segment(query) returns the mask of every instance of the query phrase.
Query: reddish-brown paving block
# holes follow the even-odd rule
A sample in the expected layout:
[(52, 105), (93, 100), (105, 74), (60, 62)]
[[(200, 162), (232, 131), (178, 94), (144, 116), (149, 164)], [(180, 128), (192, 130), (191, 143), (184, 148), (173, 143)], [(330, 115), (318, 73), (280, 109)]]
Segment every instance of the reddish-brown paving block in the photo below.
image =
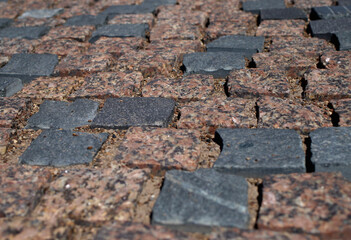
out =
[(66, 19), (79, 15), (96, 15), (100, 13), (100, 9), (90, 5), (92, 5), (91, 1), (87, 1), (87, 3), (82, 4), (82, 1), (76, 2), (71, 2), (73, 1), (65, 3), (57, 4), (56, 7), (59, 8), (65, 8), (64, 12), (61, 14), (60, 15), (61, 18)]
[(194, 40), (201, 39), (203, 38), (203, 34), (200, 28), (191, 24), (184, 22), (179, 22), (181, 21), (175, 22), (166, 20), (162, 20), (157, 22), (150, 32), (150, 39), (151, 41), (160, 40), (169, 40), (173, 39), (188, 40)]
[(304, 20), (265, 20), (259, 25), (256, 32), (256, 36), (264, 36), (268, 37), (277, 36), (299, 36), (303, 37), (304, 36), (306, 23)]
[(44, 40), (51, 40), (61, 38), (72, 39), (83, 42), (87, 40), (88, 40), (95, 28), (94, 26), (58, 26), (60, 27), (53, 28), (41, 39)]
[(55, 54), (59, 56), (65, 56), (71, 54), (71, 55), (75, 54), (79, 54), (83, 53), (86, 49), (88, 45), (87, 43), (83, 43), (70, 39), (53, 39), (55, 40), (51, 40), (43, 41), (35, 47), (35, 48), (34, 52), (40, 54), (48, 53), (51, 54)]
[(24, 98), (37, 99), (43, 99), (62, 100), (68, 96), (79, 84), (83, 82), (83, 78), (73, 77), (39, 77), (28, 84), (24, 86), (22, 90), (16, 94), (16, 97)]
[(321, 63), (328, 69), (337, 70), (341, 69), (347, 71), (351, 73), (351, 51), (331, 51), (324, 53), (321, 57)]
[(231, 35), (245, 35), (249, 33), (251, 28), (250, 23), (244, 22), (210, 22), (210, 23), (208, 27), (205, 31), (206, 31), (206, 40), (213, 40), (218, 38), (222, 36)]
[(288, 1), (293, 3), (294, 5), (294, 7), (304, 9), (309, 9), (313, 7), (328, 6), (334, 5), (333, 4), (333, 0), (288, 0)]
[(137, 5), (142, 3), (144, 1), (142, 0), (99, 0), (99, 1), (95, 3), (94, 7), (98, 9), (104, 9), (110, 6), (119, 5)]
[(283, 99), (269, 96), (265, 96), (260, 98), (258, 102), (259, 112), (259, 122), (258, 126), (265, 128), (274, 128), (293, 129), (300, 130), (304, 132), (313, 130), (318, 128), (325, 127), (332, 127), (332, 123), (330, 118), (328, 115), (328, 110), (318, 106), (311, 104), (307, 104), (303, 105), (303, 102), (297, 99), (294, 100), (290, 99)]
[(68, 55), (62, 59), (61, 59), (60, 63), (56, 66), (54, 71), (54, 75), (67, 76), (67, 75), (74, 76), (79, 76), (90, 73), (99, 72), (106, 70), (113, 64), (115, 59), (111, 54), (98, 53), (89, 55), (86, 54)]
[(142, 48), (146, 43), (145, 39), (143, 38), (136, 38), (132, 37), (128, 38), (118, 38), (100, 37), (97, 41), (92, 44), (91, 44), (86, 53), (88, 54), (103, 53), (108, 53), (113, 54), (117, 56), (119, 56), (123, 54), (129, 54), (130, 51), (135, 51), (138, 49)]
[(194, 101), (203, 100), (209, 97), (214, 91), (214, 80), (213, 76), (209, 75), (203, 75), (196, 74), (192, 75), (189, 75), (182, 78), (177, 78), (155, 77), (144, 86), (142, 92), (143, 97), (158, 97), (171, 98), (175, 100), (182, 101)]
[(258, 221), (258, 227), (264, 229), (270, 229), (282, 231), (304, 232), (315, 234), (321, 234), (331, 237), (328, 239), (347, 239), (346, 236), (350, 236), (351, 230), (351, 182), (349, 182), (339, 173), (305, 173), (301, 174), (293, 174), (269, 176), (263, 179), (263, 198)]
[(14, 4), (9, 4), (6, 2), (1, 2), (0, 5), (0, 14), (1, 18), (9, 18), (13, 19), (17, 17), (19, 15), (22, 10), (22, 8), (20, 8)]
[(0, 155), (6, 154), (8, 143), (9, 145), (10, 137), (12, 130), (8, 128), (0, 128)]
[(13, 54), (22, 53), (29, 53), (33, 52), (34, 48), (34, 47), (40, 42), (36, 40), (18, 39), (13, 39), (3, 38), (1, 39), (0, 40), (0, 53), (1, 55), (12, 56)]
[(200, 132), (194, 130), (162, 128), (151, 128), (131, 127), (127, 132), (123, 141), (119, 147), (115, 159), (119, 162), (125, 164), (129, 167), (136, 168), (141, 168), (152, 169), (153, 171), (177, 169), (192, 171), (196, 170), (203, 150), (203, 145), (200, 140)]
[(351, 98), (347, 99), (337, 100), (331, 100), (330, 103), (331, 103), (334, 110), (337, 113), (339, 117), (339, 126), (346, 127), (351, 127)]
[(188, 53), (196, 52), (200, 52), (204, 51), (204, 46), (200, 40), (155, 40), (157, 41), (153, 41), (149, 44), (145, 45), (145, 49), (147, 50), (162, 51), (166, 52), (173, 51), (185, 54)]
[(77, 87), (73, 93), (68, 98), (79, 98), (94, 97), (98, 98), (117, 97), (130, 97), (134, 95), (139, 92), (140, 86), (143, 79), (143, 75), (139, 72), (130, 72), (132, 73), (124, 72), (101, 72), (103, 73), (98, 73), (87, 76), (81, 86)]
[(236, 0), (221, 1), (215, 0), (206, 0), (208, 1), (202, 0), (198, 0), (194, 1), (178, 1), (180, 5), (185, 7), (186, 8), (190, 8), (196, 10), (202, 11), (210, 14), (211, 13), (215, 11), (218, 12), (224, 12), (229, 9), (233, 12), (239, 11), (240, 3), (240, 1)]
[(154, 17), (152, 13), (146, 13), (144, 14), (131, 14), (121, 15), (117, 15), (112, 18), (108, 20), (108, 24), (137, 24), (144, 23), (148, 24), (150, 28), (153, 26), (154, 22)]
[(255, 108), (255, 100), (236, 98), (221, 98), (212, 98), (201, 101), (193, 102), (185, 104), (180, 108), (181, 116), (177, 124), (178, 128), (200, 129), (201, 130), (213, 134), (217, 128), (251, 128), (256, 126), (257, 122)]
[(47, 188), (51, 178), (51, 174), (48, 170), (41, 168), (24, 167), (18, 165), (0, 164), (0, 183), (1, 181), (0, 190), (1, 195), (0, 202), (0, 214), (3, 217), (24, 216), (30, 213), (36, 206), (43, 194), (45, 188)]
[(327, 69), (318, 69), (312, 71), (305, 74), (305, 80), (307, 81), (307, 85), (305, 90), (305, 94), (306, 98), (313, 100), (325, 100), (345, 98), (351, 98), (351, 71), (346, 71), (340, 69), (336, 71)]
[(13, 124), (15, 119), (24, 109), (28, 100), (23, 99), (9, 98), (0, 98), (0, 127), (3, 128), (11, 128)]
[(22, 19), (18, 19), (10, 25), (13, 27), (24, 27), (35, 26), (39, 26), (43, 25), (51, 27), (55, 27), (59, 25), (61, 25), (65, 23), (65, 20), (57, 18), (43, 18), (41, 19), (37, 18), (20, 18)]
[(75, 221), (82, 222), (89, 224), (96, 224), (114, 220), (121, 221), (131, 221), (134, 214), (134, 207), (138, 196), (147, 177), (147, 172), (143, 170), (138, 170), (123, 168), (100, 169), (102, 170), (90, 169), (73, 169), (63, 171), (51, 184), (35, 210), (33, 211), (32, 216), (39, 220), (48, 221), (54, 216), (64, 219), (69, 218)]

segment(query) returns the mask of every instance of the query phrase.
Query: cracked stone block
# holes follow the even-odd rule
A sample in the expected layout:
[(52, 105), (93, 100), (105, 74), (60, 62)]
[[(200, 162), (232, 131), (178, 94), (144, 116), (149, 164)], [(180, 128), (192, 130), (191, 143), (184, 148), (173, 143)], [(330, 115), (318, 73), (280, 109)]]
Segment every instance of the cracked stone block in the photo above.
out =
[(159, 128), (149, 128), (131, 127), (125, 135), (125, 138), (119, 147), (115, 159), (119, 162), (125, 164), (129, 167), (136, 168), (149, 168), (155, 171), (177, 169), (193, 171), (197, 168), (203, 148), (200, 139), (200, 133), (195, 130)]
[(56, 9), (39, 9), (27, 11), (22, 14), (19, 18), (19, 19), (24, 18), (39, 18), (37, 19), (44, 18), (51, 18), (59, 14), (63, 13), (64, 9), (62, 8), (58, 8)]
[(330, 103), (332, 104), (334, 111), (338, 114), (339, 118), (339, 126), (348, 127), (350, 127), (351, 125), (351, 98), (347, 99), (337, 100), (331, 100)]
[(31, 213), (40, 200), (51, 179), (51, 175), (49, 171), (45, 169), (35, 168), (31, 168), (15, 165), (10, 165), (1, 163), (0, 166), (1, 170), (0, 175), (0, 179), (1, 183), (0, 188), (1, 195), (0, 202), (0, 213), (2, 218), (9, 218), (17, 216), (25, 216)]
[(158, 97), (171, 98), (178, 101), (194, 101), (203, 100), (209, 97), (213, 93), (215, 89), (214, 84), (215, 79), (210, 75), (191, 74), (193, 75), (184, 76), (183, 78), (175, 78), (157, 77), (153, 78), (143, 87), (142, 94), (143, 97)]
[(301, 9), (291, 7), (293, 8), (285, 8), (277, 9), (279, 8), (269, 9), (264, 9), (260, 11), (260, 16), (259, 14), (260, 21), (269, 20), (275, 20), (294, 19), (301, 19), (305, 21), (308, 21), (308, 17), (306, 13)]
[(207, 52), (244, 52), (253, 53), (262, 52), (264, 44), (264, 37), (245, 36), (237, 35), (231, 35), (229, 36), (223, 36), (207, 44)]
[(0, 29), (7, 27), (13, 22), (13, 20), (8, 18), (0, 18)]
[(41, 39), (43, 40), (47, 40), (68, 39), (72, 39), (77, 41), (84, 42), (89, 39), (92, 33), (95, 29), (95, 26), (60, 26), (58, 27), (53, 28)]
[(333, 34), (332, 38), (332, 42), (334, 42), (336, 46), (337, 50), (342, 51), (344, 51), (351, 50), (351, 31), (346, 31), (348, 32), (340, 32)]
[(322, 54), (320, 60), (324, 67), (328, 69), (335, 70), (340, 71), (338, 70), (343, 70), (347, 72), (350, 72), (351, 64), (351, 51), (329, 51), (331, 52), (326, 52)]
[(153, 208), (152, 221), (153, 224), (165, 225), (180, 228), (198, 229), (197, 226), (207, 228), (212, 226), (231, 227), (248, 228), (249, 221), (248, 204), (248, 184), (244, 178), (239, 176), (223, 174), (219, 173), (213, 169), (199, 169), (194, 172), (189, 172), (173, 170), (167, 172), (161, 192)]
[(2, 77), (0, 74), (0, 97), (9, 97), (13, 95), (22, 89), (23, 86), (22, 83), (21, 79), (17, 78), (9, 77)]
[(110, 128), (117, 129), (126, 129), (132, 126), (144, 126), (167, 127), (171, 120), (172, 119), (175, 106), (175, 101), (170, 99), (160, 98), (152, 98), (154, 97), (147, 98), (137, 97), (133, 98), (127, 97), (121, 98), (108, 98), (105, 103), (102, 109), (95, 118), (92, 123), (92, 127)]
[(258, 102), (259, 114), (259, 121), (258, 126), (261, 128), (276, 128), (291, 129), (300, 130), (304, 132), (312, 130), (323, 127), (332, 127), (332, 123), (328, 114), (328, 110), (312, 104), (302, 104), (302, 101), (289, 99), (282, 99), (274, 97), (266, 96), (260, 98)]
[(23, 83), (28, 83), (32, 80), (38, 77), (43, 76), (49, 76), (53, 73), (54, 69), (58, 62), (58, 58), (57, 55), (47, 54), (28, 54), (22, 53), (24, 54), (14, 54), (10, 60), (5, 66), (0, 69), (0, 76), (15, 77), (21, 79)]
[(100, 149), (102, 145), (106, 140), (108, 136), (108, 133), (92, 134), (76, 132), (69, 130), (46, 130), (41, 133), (31, 144), (21, 156), (19, 162), (23, 164), (45, 166), (61, 167), (79, 164), (89, 164)]
[(258, 27), (256, 32), (256, 36), (263, 36), (267, 37), (280, 36), (293, 36), (304, 37), (305, 31), (305, 27), (306, 23), (304, 20), (296, 19), (298, 20), (295, 19), (291, 20), (266, 20), (260, 23)]
[(183, 64), (185, 68), (185, 72), (187, 75), (192, 74), (207, 74), (215, 76), (213, 77), (223, 78), (227, 76), (232, 69), (240, 69), (245, 68), (245, 59), (243, 53), (227, 52), (198, 52), (196, 53), (185, 54), (183, 58)]
[(256, 1), (247, 1), (243, 2), (243, 10), (247, 12), (251, 12), (255, 14), (259, 14), (260, 11), (266, 9), (267, 9), (286, 8), (284, 0), (258, 0), (260, 1), (254, 0)]
[(123, 38), (128, 37), (140, 37), (145, 38), (149, 29), (149, 28), (147, 24), (115, 24), (111, 25), (107, 25), (99, 27), (96, 31), (93, 32), (92, 36), (88, 42), (93, 43), (101, 37), (119, 37)]
[(305, 165), (305, 154), (303, 148), (301, 139), (298, 133), (294, 130), (280, 129), (218, 129), (217, 132), (221, 140), (223, 147), (221, 154), (215, 163), (214, 168), (220, 171), (246, 177), (259, 178), (265, 175), (274, 174), (283, 174), (297, 172), (306, 172)]
[(28, 100), (22, 99), (17, 99), (13, 98), (9, 99), (5, 98), (0, 98), (0, 127), (3, 128), (11, 128), (14, 123), (14, 121), (22, 112), (25, 108), (27, 103), (28, 103)]
[(346, 178), (351, 182), (351, 164), (349, 160), (351, 156), (351, 127), (339, 127), (337, 128), (321, 128), (314, 131), (310, 133), (311, 141), (311, 150), (312, 154), (311, 161), (314, 165), (316, 172), (341, 172), (344, 176)]
[(101, 15), (93, 16), (95, 15), (77, 15), (79, 16), (74, 16), (68, 19), (67, 20), (64, 24), (64, 26), (100, 26), (106, 23), (106, 17)]
[(100, 73), (93, 74), (85, 78), (83, 83), (79, 87), (75, 88), (75, 91), (71, 94), (70, 94), (69, 98), (77, 98), (94, 97), (98, 98), (117, 97), (131, 97), (137, 94), (139, 91), (143, 78), (142, 74), (139, 72), (104, 72)]
[(199, 26), (196, 26), (187, 22), (173, 22), (175, 21), (171, 19), (169, 20), (163, 20), (157, 21), (157, 23), (153, 27), (150, 32), (150, 41), (171, 40), (175, 39), (184, 40), (200, 40), (203, 38), (203, 34)]
[(41, 43), (36, 46), (34, 52), (40, 54), (50, 53), (51, 54), (55, 54), (59, 56), (63, 56), (76, 54), (80, 54), (85, 51), (88, 46), (88, 44), (79, 42), (72, 39), (57, 39), (53, 40), (41, 41)]
[(320, 20), (310, 21), (309, 25), (311, 32), (312, 36), (328, 40), (329, 41), (331, 40), (332, 34), (338, 32), (351, 31), (351, 17), (347, 18), (329, 19), (324, 19)]
[(263, 180), (263, 199), (260, 210), (258, 221), (258, 228), (281, 231), (300, 232), (312, 234), (324, 234), (329, 239), (347, 239), (351, 230), (350, 228), (351, 224), (350, 214), (351, 210), (351, 183), (341, 176), (341, 174), (329, 173), (293, 173), (295, 174), (266, 176)]
[(322, 7), (313, 7), (311, 10), (311, 15), (310, 13), (311, 19), (331, 19), (344, 18), (351, 17), (351, 6), (324, 6)]
[(305, 74), (305, 79), (307, 83), (305, 90), (305, 97), (312, 100), (325, 100), (345, 98), (351, 98), (351, 79), (350, 81), (351, 72), (339, 69), (338, 71), (334, 71), (329, 69), (318, 69), (312, 71)]
[(52, 101), (46, 100), (40, 105), (40, 109), (38, 113), (34, 114), (28, 121), (26, 128), (35, 129), (73, 129), (80, 126), (89, 125), (96, 115), (100, 103), (90, 100), (84, 99), (78, 99), (71, 103), (60, 101)]
[(50, 29), (49, 27), (45, 26), (37, 26), (33, 27), (12, 27), (4, 28), (0, 30), (0, 38), (22, 38), (31, 40), (40, 38), (46, 34)]
[(10, 143), (10, 139), (11, 133), (12, 130), (9, 128), (1, 128), (0, 126), (0, 155), (2, 155), (6, 153), (8, 144)]

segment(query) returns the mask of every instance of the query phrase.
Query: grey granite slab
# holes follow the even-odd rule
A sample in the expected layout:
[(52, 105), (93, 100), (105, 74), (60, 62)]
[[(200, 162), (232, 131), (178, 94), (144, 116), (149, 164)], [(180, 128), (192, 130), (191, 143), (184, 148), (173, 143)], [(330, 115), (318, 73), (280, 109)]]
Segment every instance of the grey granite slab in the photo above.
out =
[(171, 99), (150, 97), (145, 98), (141, 97), (126, 97), (122, 98), (111, 98), (107, 99), (102, 109), (93, 120), (92, 127), (96, 127), (118, 129), (126, 129), (132, 126), (142, 126), (165, 127), (169, 124), (173, 116), (175, 106), (175, 102)]
[(79, 164), (89, 164), (100, 149), (102, 145), (106, 140), (108, 136), (108, 133), (93, 134), (78, 132), (67, 130), (45, 130), (37, 137), (19, 158), (19, 162), (23, 164), (45, 166), (61, 167)]
[(255, 14), (259, 14), (260, 10), (267, 9), (284, 8), (286, 7), (285, 4), (284, 0), (260, 0), (250, 1), (251, 0), (243, 2), (243, 10), (249, 12), (251, 12)]
[(210, 52), (240, 52), (249, 51), (253, 53), (261, 52), (263, 50), (264, 44), (264, 37), (247, 36), (237, 35), (231, 35), (227, 36), (223, 36), (207, 44), (207, 51)]
[(0, 29), (4, 28), (9, 26), (13, 21), (12, 19), (4, 18), (0, 18)]
[(175, 5), (177, 4), (177, 0), (144, 0), (141, 5), (152, 5), (156, 6), (169, 5)]
[(306, 21), (308, 20), (308, 17), (306, 13), (301, 9), (297, 8), (283, 8), (279, 9), (264, 9), (260, 11), (260, 17), (259, 15), (260, 21), (269, 20), (274, 20), (293, 19), (302, 19)]
[(0, 97), (9, 97), (21, 90), (23, 86), (22, 83), (21, 79), (17, 78), (8, 77), (4, 77), (0, 76)]
[(64, 25), (67, 26), (100, 26), (106, 23), (106, 16), (100, 15), (95, 16), (93, 15), (80, 15), (69, 18)]
[(337, 1), (339, 6), (351, 6), (351, 0), (339, 0)]
[(222, 150), (220, 155), (214, 165), (215, 169), (228, 173), (250, 177), (260, 178), (265, 175), (272, 174), (281, 174), (299, 172), (305, 172), (305, 154), (302, 147), (302, 141), (298, 133), (294, 130), (282, 129), (218, 129), (216, 133), (222, 142)]
[(181, 229), (192, 230), (196, 231), (202, 228), (208, 231), (210, 227), (218, 226), (225, 227), (231, 227), (248, 228), (249, 221), (248, 204), (248, 184), (243, 177), (232, 175), (228, 175), (217, 172), (213, 169), (199, 169), (194, 172), (190, 172), (174, 170), (168, 171), (165, 176), (165, 180), (160, 194), (154, 206), (152, 214), (152, 223), (155, 224), (165, 225)]
[(0, 38), (20, 38), (27, 39), (31, 40), (40, 38), (41, 37), (47, 33), (50, 29), (48, 26), (35, 26), (33, 27), (10, 27), (4, 28), (0, 30)]
[(337, 50), (344, 51), (351, 50), (351, 31), (346, 31), (348, 32), (340, 32), (333, 34), (331, 41), (335, 44)]
[(23, 13), (19, 18), (19, 19), (31, 17), (29, 18), (39, 18), (37, 19), (46, 18), (51, 18), (59, 14), (63, 13), (64, 9), (62, 8), (58, 8), (56, 9), (40, 9), (30, 10)]
[(337, 19), (325, 19), (312, 21), (311, 20), (309, 25), (311, 32), (312, 36), (328, 40), (332, 39), (331, 38), (333, 33), (348, 31), (351, 31), (351, 18), (341, 18)]
[(351, 17), (351, 6), (325, 6), (321, 7), (315, 7), (311, 9), (311, 19), (335, 19), (340, 18)]

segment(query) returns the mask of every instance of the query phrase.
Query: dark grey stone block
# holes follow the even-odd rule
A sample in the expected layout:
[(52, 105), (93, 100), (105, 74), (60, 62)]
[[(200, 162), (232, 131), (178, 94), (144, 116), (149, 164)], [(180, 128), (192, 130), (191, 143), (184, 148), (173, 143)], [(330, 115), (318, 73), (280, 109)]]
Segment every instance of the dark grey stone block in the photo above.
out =
[(342, 18), (338, 19), (334, 19), (322, 20), (310, 21), (309, 28), (310, 26), (311, 33), (313, 37), (316, 37), (328, 40), (328, 42), (331, 38), (333, 33), (347, 31), (351, 31), (351, 18)]
[(31, 40), (40, 38), (41, 37), (47, 33), (50, 29), (49, 27), (45, 26), (36, 26), (34, 27), (11, 27), (5, 28), (0, 30), (0, 38), (22, 38)]
[(27, 83), (37, 77), (42, 76), (49, 76), (53, 73), (54, 69), (58, 62), (58, 58), (56, 55), (48, 54), (26, 54), (14, 54), (8, 63), (4, 67), (0, 69), (0, 76), (7, 76), (19, 78), (21, 79), (23, 83)]
[(37, 129), (73, 129), (80, 126), (89, 125), (96, 116), (99, 105), (99, 103), (91, 100), (83, 99), (78, 99), (71, 103), (59, 101), (51, 101), (45, 100), (40, 106), (40, 111), (32, 116), (28, 121), (26, 128)]
[(22, 164), (45, 166), (61, 167), (79, 164), (89, 164), (100, 149), (102, 145), (106, 140), (108, 136), (108, 133), (92, 134), (63, 130), (45, 130), (37, 137), (20, 157), (18, 161)]
[(245, 176), (258, 178), (270, 174), (281, 174), (299, 172), (305, 172), (305, 154), (302, 147), (302, 142), (298, 133), (294, 130), (282, 129), (218, 129), (217, 133), (223, 144), (222, 151), (214, 166), (215, 169), (228, 173)]
[(31, 17), (29, 18), (39, 18), (37, 19), (46, 18), (51, 18), (59, 14), (63, 13), (64, 9), (62, 8), (58, 8), (56, 9), (42, 9), (30, 10), (23, 13), (19, 18), (19, 19)]
[(267, 9), (284, 8), (286, 7), (285, 4), (284, 0), (259, 0), (255, 1), (247, 1), (243, 2), (243, 9), (244, 11), (251, 12), (255, 14), (259, 14), (260, 10)]
[(340, 18), (351, 17), (351, 6), (325, 6), (321, 7), (315, 7), (311, 9), (311, 13), (310, 18), (313, 19), (335, 19)]
[(337, 50), (343, 51), (350, 50), (351, 50), (351, 31), (347, 31), (349, 32), (341, 32), (333, 34), (332, 39), (332, 41), (335, 45)]
[(149, 30), (148, 24), (115, 24), (111, 25), (107, 25), (99, 27), (96, 31), (94, 31), (90, 40), (88, 41), (92, 43), (98, 40), (101, 36), (108, 37), (121, 37), (119, 38), (128, 37), (146, 37), (146, 35)]
[(17, 78), (8, 77), (4, 77), (0, 76), (0, 97), (9, 97), (21, 90), (23, 86), (21, 80)]
[(183, 58), (183, 64), (185, 68), (185, 74), (208, 74), (218, 78), (225, 77), (234, 69), (240, 69), (245, 68), (245, 64), (246, 66), (244, 55), (249, 55), (249, 53), (222, 52), (199, 52), (195, 53), (185, 54)]
[(228, 36), (224, 36), (217, 39), (207, 44), (207, 51), (210, 52), (251, 52), (252, 54), (263, 51), (264, 43), (265, 38), (263, 37), (246, 36), (236, 35), (230, 35)]
[(152, 5), (156, 6), (169, 5), (173, 5), (177, 4), (177, 0), (144, 0), (142, 4), (140, 5)]
[(311, 149), (312, 155), (311, 160), (315, 167), (315, 172), (342, 172), (347, 179), (351, 181), (351, 127), (337, 127), (332, 128), (321, 128), (314, 131), (310, 133), (311, 141)]
[(0, 29), (4, 28), (9, 26), (13, 21), (12, 19), (4, 18), (0, 18)]
[(308, 20), (308, 16), (307, 15), (302, 9), (296, 8), (284, 8), (280, 9), (264, 9), (260, 11), (260, 21), (267, 20), (274, 20), (293, 19), (302, 19), (306, 21)]
[(106, 16), (100, 15), (96, 16), (92, 15), (79, 15), (68, 19), (65, 23), (64, 25), (67, 26), (85, 26), (89, 25), (96, 26), (100, 26), (106, 23)]
[(225, 227), (231, 227), (248, 228), (249, 221), (248, 204), (248, 184), (244, 178), (239, 176), (223, 174), (215, 171), (214, 169), (198, 169), (197, 171), (191, 172), (172, 170), (166, 173), (164, 184), (160, 194), (153, 209), (152, 220), (153, 224), (165, 225), (177, 228), (197, 231), (201, 228), (208, 231), (210, 227), (218, 226)]
[(175, 106), (174, 100), (162, 98), (153, 98), (155, 97), (145, 98), (138, 97), (132, 98), (126, 97), (124, 98), (111, 98), (107, 99), (103, 108), (93, 120), (92, 127), (97, 127), (117, 129), (126, 129), (132, 126), (144, 126), (167, 127), (172, 118)]
[(338, 5), (343, 6), (351, 6), (351, 0), (338, 0)]

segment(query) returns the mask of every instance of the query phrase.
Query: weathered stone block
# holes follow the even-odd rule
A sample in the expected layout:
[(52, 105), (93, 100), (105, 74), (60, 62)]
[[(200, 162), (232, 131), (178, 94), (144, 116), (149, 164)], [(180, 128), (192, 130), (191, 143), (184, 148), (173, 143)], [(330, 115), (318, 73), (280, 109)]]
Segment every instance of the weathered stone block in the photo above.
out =
[(316, 37), (328, 40), (330, 40), (332, 36), (332, 34), (338, 32), (351, 31), (351, 17), (349, 18), (330, 19), (326, 19), (311, 21), (310, 22), (309, 26), (313, 37)]
[(346, 51), (351, 49), (351, 31), (346, 31), (348, 32), (338, 32), (334, 34), (333, 35), (331, 40), (335, 43), (336, 49), (340, 51)]
[(102, 15), (95, 16), (93, 15), (79, 15), (68, 19), (65, 23), (64, 26), (88, 26), (86, 25), (98, 26), (102, 25), (106, 23), (106, 17)]
[(243, 10), (249, 12), (251, 12), (255, 14), (259, 14), (260, 10), (266, 9), (285, 8), (285, 4), (284, 0), (256, 0), (254, 1), (247, 1), (243, 2)]
[(46, 34), (49, 30), (50, 28), (46, 26), (36, 26), (34, 27), (11, 27), (5, 28), (0, 30), (0, 38), (21, 38), (33, 40), (31, 39), (37, 39), (41, 37)]
[(301, 19), (306, 21), (308, 20), (308, 16), (306, 14), (302, 9), (296, 8), (282, 8), (278, 9), (274, 8), (275, 9), (264, 9), (260, 11), (260, 15), (259, 17), (261, 21), (268, 20), (274, 20), (293, 19)]
[(7, 77), (2, 77), (0, 74), (0, 97), (9, 97), (11, 96), (22, 89), (23, 86), (22, 83), (21, 79), (17, 78)]
[(23, 13), (19, 18), (19, 19), (24, 18), (39, 18), (37, 19), (44, 18), (51, 18), (59, 14), (63, 13), (64, 9), (62, 8), (58, 8), (56, 9), (42, 9), (30, 10)]
[(351, 17), (351, 6), (325, 6), (321, 7), (315, 7), (311, 9), (311, 16), (310, 14), (311, 19), (333, 19), (342, 18)]
[(210, 52), (243, 52), (243, 53), (247, 52), (248, 54), (252, 52), (253, 53), (260, 52), (263, 50), (264, 42), (264, 37), (245, 36), (239, 35), (232, 35), (228, 36), (224, 36), (217, 39), (207, 44), (207, 51)]

